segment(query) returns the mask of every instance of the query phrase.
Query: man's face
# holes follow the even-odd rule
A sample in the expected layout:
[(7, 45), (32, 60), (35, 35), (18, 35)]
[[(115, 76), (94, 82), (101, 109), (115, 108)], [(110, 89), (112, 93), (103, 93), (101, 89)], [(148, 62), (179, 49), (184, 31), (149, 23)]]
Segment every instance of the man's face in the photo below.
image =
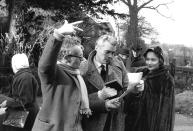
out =
[(111, 45), (108, 41), (105, 41), (105, 42), (101, 44), (96, 46), (96, 49), (95, 47), (97, 54), (96, 52), (96, 57), (97, 61), (101, 63), (101, 64), (105, 64), (109, 63), (114, 56), (116, 50), (116, 46)]
[(70, 61), (69, 62), (69, 66), (70, 66), (75, 69), (79, 69), (80, 64), (83, 59), (83, 52), (80, 46), (76, 46), (72, 48), (72, 52), (76, 52), (72, 54), (75, 54), (73, 55), (69, 55)]

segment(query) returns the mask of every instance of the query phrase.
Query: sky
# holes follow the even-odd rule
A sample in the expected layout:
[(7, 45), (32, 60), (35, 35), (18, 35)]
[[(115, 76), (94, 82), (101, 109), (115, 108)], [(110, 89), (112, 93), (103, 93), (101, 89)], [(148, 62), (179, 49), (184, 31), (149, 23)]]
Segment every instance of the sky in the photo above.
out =
[[(147, 18), (145, 19), (152, 24), (151, 25), (156, 29), (156, 30), (159, 34), (157, 37), (157, 41), (158, 39), (161, 43), (174, 44), (182, 44), (189, 47), (193, 47), (193, 13), (193, 0), (173, 0), (173, 3), (169, 4), (167, 8), (163, 6), (159, 8), (160, 12), (165, 15), (171, 17), (171, 19), (168, 19), (160, 15), (154, 11), (147, 9), (142, 10), (139, 14)], [(116, 7), (116, 9), (121, 10), (126, 10), (120, 5)], [(162, 2), (162, 0), (158, 0), (156, 1), (161, 1)]]

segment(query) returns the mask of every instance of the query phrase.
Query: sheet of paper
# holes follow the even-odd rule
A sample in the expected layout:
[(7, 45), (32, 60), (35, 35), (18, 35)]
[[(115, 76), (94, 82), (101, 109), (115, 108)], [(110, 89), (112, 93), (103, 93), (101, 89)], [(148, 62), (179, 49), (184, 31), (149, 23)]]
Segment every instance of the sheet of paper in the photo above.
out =
[(127, 73), (127, 74), (129, 81), (130, 84), (137, 83), (139, 83), (142, 77), (143, 73), (141, 72), (137, 72), (139, 73)]
[(132, 88), (136, 86), (140, 81), (142, 78), (143, 73), (141, 72), (137, 72), (139, 73), (127, 73), (129, 81), (129, 86), (125, 92), (118, 98), (121, 99), (126, 96), (130, 91), (131, 93)]

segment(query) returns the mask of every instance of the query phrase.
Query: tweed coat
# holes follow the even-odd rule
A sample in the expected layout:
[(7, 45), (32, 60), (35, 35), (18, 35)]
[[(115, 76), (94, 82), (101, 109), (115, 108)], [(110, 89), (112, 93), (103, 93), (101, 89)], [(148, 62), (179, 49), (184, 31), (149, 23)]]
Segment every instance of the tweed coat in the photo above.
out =
[(41, 82), (42, 93), (43, 97), (43, 103), (40, 111), (38, 114), (34, 125), (32, 131), (82, 131), (81, 123), (81, 117), (79, 112), (80, 106), (81, 97), (79, 89), (78, 85), (79, 86), (80, 86), (78, 80), (76, 76), (70, 74), (62, 68), (62, 65), (56, 65), (58, 53), (61, 47), (62, 43), (62, 42), (55, 39), (56, 38), (51, 37), (46, 45), (45, 50), (44, 48), (43, 54), (40, 60), (38, 69)]
[[(107, 131), (105, 130), (112, 131), (123, 131), (124, 129), (124, 125), (125, 113), (123, 112), (124, 100), (121, 104), (120, 108), (116, 109), (118, 110), (107, 111), (105, 105), (105, 100), (102, 100), (98, 98), (97, 92), (103, 88), (104, 86), (104, 82), (101, 77), (93, 62), (93, 59), (96, 53), (96, 51), (92, 51), (86, 63), (85, 61), (81, 67), (84, 67), (83, 72), (83, 77), (87, 86), (89, 97), (89, 101), (91, 110), (93, 111), (93, 115), (92, 116), (88, 118), (84, 118), (82, 122), (83, 128), (84, 131)], [(119, 59), (114, 58), (108, 66), (108, 73), (106, 78), (107, 80), (106, 82), (116, 79), (122, 87), (122, 91), (119, 91), (118, 94), (122, 93), (124, 89), (128, 86), (128, 79), (126, 69), (122, 61), (117, 60)]]

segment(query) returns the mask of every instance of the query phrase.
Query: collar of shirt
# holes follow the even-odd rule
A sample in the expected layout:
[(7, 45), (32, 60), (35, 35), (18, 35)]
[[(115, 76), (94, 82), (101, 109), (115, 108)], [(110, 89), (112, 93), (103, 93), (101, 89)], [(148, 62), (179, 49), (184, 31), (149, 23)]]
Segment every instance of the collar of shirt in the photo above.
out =
[[(102, 64), (96, 60), (96, 57), (94, 57), (93, 61), (95, 66), (97, 69), (100, 74), (102, 68), (101, 67)], [(105, 67), (106, 70), (106, 64), (103, 64)]]

